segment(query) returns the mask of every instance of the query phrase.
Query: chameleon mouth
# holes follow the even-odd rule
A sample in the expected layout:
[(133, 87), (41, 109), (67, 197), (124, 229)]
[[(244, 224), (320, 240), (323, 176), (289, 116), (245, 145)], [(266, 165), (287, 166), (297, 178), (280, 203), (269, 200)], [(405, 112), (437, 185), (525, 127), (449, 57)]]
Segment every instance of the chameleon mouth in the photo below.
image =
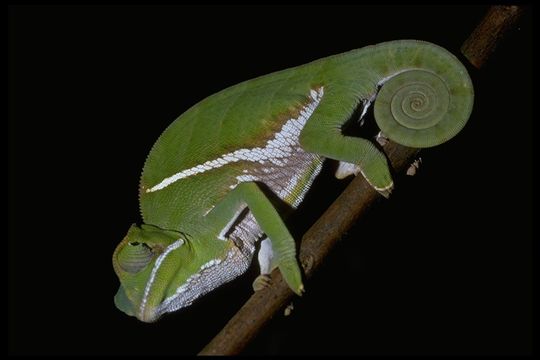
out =
[(140, 308), (138, 310), (137, 307), (132, 300), (130, 300), (125, 291), (123, 286), (121, 285), (117, 293), (114, 298), (114, 302), (117, 308), (126, 314), (130, 316), (134, 316), (141, 321), (149, 323), (155, 321), (160, 317), (156, 310), (156, 307), (152, 306), (147, 306), (142, 312)]

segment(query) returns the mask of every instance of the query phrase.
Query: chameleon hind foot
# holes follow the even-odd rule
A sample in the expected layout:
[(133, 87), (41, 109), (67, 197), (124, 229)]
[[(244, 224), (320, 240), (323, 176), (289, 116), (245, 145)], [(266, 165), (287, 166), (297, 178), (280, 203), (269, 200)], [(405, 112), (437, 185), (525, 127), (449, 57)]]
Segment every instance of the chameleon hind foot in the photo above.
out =
[(270, 276), (267, 274), (260, 274), (254, 281), (252, 285), (252, 287), (255, 292), (260, 291), (270, 286), (272, 283)]

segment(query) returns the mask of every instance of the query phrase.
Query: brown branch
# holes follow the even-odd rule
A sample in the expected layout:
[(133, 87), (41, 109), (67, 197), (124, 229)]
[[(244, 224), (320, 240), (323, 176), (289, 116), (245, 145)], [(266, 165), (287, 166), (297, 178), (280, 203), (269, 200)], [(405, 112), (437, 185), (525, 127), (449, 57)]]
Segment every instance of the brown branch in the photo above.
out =
[(477, 68), (481, 68), (495, 49), (497, 45), (512, 26), (518, 21), (524, 10), (521, 6), (491, 6), (482, 20), (461, 47), (461, 51), (466, 58)]
[[(344, 191), (302, 238), (299, 257), (306, 278), (310, 278), (337, 241), (349, 230), (356, 221), (380, 196), (365, 180), (362, 176), (357, 176)], [(216, 336), (198, 355), (232, 355), (240, 353), (270, 319), (292, 299), (293, 295), (277, 269), (271, 274), (272, 286), (261, 291), (254, 293), (251, 297)], [(418, 153), (417, 149), (409, 148), (390, 142), (384, 148), (395, 172), (402, 172)]]

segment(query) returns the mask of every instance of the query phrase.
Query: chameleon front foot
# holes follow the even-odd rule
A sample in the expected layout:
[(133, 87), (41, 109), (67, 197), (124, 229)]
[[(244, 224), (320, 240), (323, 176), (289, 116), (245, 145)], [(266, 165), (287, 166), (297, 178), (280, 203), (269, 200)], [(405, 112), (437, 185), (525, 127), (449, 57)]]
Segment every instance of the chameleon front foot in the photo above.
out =
[(254, 281), (252, 285), (253, 289), (255, 292), (260, 291), (270, 286), (272, 282), (270, 276), (267, 274), (260, 274)]
[(378, 131), (380, 132), (376, 135), (375, 139), (379, 145), (384, 146), (389, 142), (389, 139), (382, 131)]

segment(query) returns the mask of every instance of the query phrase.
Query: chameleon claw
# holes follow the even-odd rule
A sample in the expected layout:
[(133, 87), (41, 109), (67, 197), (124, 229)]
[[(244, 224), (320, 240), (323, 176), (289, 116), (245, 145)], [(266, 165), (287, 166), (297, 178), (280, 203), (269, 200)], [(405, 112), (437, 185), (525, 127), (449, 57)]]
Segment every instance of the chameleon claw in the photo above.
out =
[(375, 186), (375, 190), (376, 190), (383, 196), (387, 199), (389, 198), (392, 192), (394, 187), (394, 183), (392, 182), (391, 184), (386, 187), (382, 188), (376, 188)]

